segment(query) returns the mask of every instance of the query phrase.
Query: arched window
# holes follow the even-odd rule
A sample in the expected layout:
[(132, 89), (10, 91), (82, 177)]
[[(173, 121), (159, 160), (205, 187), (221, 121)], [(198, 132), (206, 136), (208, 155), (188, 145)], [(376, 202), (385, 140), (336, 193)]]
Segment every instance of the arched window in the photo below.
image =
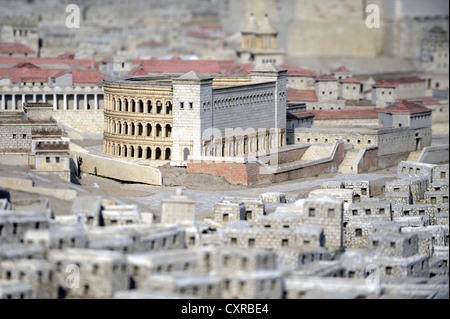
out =
[(142, 100), (139, 100), (139, 112), (142, 113), (144, 112), (144, 105)]
[(171, 158), (171, 150), (170, 148), (166, 148), (165, 153), (165, 160), (170, 160)]
[(156, 104), (156, 109), (157, 113), (156, 111), (157, 114), (161, 114), (162, 110), (162, 103), (161, 101), (157, 101)]
[(166, 101), (166, 114), (172, 114), (172, 104), (169, 100), (167, 103)]
[(165, 136), (166, 138), (170, 138), (171, 136), (171, 127), (168, 123), (165, 127)]
[(147, 137), (153, 136), (152, 135), (152, 127), (150, 123), (148, 123), (147, 126)]
[(162, 128), (160, 124), (157, 124), (156, 127), (156, 137), (161, 137)]
[(150, 100), (148, 100), (147, 103), (147, 113), (152, 113), (153, 109), (152, 111), (152, 104)]
[(189, 148), (185, 147), (187, 148), (184, 148), (183, 153), (183, 160), (186, 161), (187, 161), (189, 154), (190, 156), (190, 152)]
[(162, 152), (160, 148), (158, 148), (160, 147), (156, 148), (155, 153), (155, 158), (156, 160), (160, 160), (162, 155)]

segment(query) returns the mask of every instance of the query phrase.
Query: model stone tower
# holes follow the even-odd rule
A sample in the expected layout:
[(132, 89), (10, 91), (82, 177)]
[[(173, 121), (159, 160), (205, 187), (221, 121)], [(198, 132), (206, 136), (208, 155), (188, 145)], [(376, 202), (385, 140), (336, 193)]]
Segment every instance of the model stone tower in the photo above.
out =
[(202, 156), (202, 146), (203, 134), (213, 127), (212, 108), (212, 78), (191, 71), (173, 80), (173, 152), (172, 163), (179, 163), (186, 162), (189, 156), (198, 157)]

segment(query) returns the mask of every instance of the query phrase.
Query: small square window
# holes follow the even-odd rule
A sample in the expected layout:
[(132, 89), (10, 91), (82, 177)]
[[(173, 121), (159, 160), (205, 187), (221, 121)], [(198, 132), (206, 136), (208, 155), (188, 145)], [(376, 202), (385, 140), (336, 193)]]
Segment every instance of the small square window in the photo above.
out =
[(189, 102), (189, 108), (192, 109), (193, 109), (193, 102)]
[(184, 102), (180, 102), (180, 109), (184, 109)]
[(362, 229), (358, 228), (359, 229), (355, 229), (355, 236), (358, 237), (362, 237)]
[(23, 133), (22, 138), (25, 139), (27, 135), (25, 133), (24, 135)]
[(309, 208), (309, 217), (315, 217), (315, 208)]
[(56, 163), (60, 163), (60, 157), (56, 157), (56, 159), (55, 157)]
[(13, 136), (11, 136), (15, 139), (17, 136), (17, 134), (13, 134)]
[(50, 161), (50, 157), (46, 157), (46, 162), (49, 163)]

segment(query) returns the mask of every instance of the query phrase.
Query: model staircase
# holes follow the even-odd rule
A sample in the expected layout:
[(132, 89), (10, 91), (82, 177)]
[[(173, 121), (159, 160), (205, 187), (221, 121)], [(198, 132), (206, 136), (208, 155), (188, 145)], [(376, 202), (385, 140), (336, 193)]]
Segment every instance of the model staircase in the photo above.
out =
[(359, 150), (352, 149), (345, 151), (345, 155), (343, 160), (339, 166), (337, 172), (343, 174), (353, 174), (353, 165), (359, 152)]
[(411, 153), (409, 155), (407, 161), (415, 162), (419, 162), (418, 161), (422, 152), (422, 150), (418, 150), (418, 151), (409, 152)]

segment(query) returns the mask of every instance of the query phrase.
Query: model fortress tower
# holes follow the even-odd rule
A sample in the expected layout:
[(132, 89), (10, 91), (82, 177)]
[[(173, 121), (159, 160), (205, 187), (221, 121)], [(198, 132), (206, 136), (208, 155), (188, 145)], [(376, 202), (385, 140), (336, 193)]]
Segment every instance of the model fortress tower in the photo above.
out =
[(255, 66), (256, 66), (268, 63), (275, 63), (279, 65), (283, 63), (284, 51), (278, 50), (277, 38), (278, 32), (272, 25), (267, 14), (261, 22), (257, 23), (252, 13), (241, 31), (242, 41), (241, 48), (236, 51), (239, 62), (246, 63), (250, 62)]
[(172, 160), (174, 164), (186, 162), (189, 158), (199, 160), (203, 157), (236, 157), (270, 151), (285, 146), (286, 108), (286, 71), (271, 63), (252, 70), (251, 80), (249, 84), (217, 88), (213, 88), (213, 78), (205, 74), (190, 72), (172, 79), (174, 108), (173, 113), (173, 155)]

